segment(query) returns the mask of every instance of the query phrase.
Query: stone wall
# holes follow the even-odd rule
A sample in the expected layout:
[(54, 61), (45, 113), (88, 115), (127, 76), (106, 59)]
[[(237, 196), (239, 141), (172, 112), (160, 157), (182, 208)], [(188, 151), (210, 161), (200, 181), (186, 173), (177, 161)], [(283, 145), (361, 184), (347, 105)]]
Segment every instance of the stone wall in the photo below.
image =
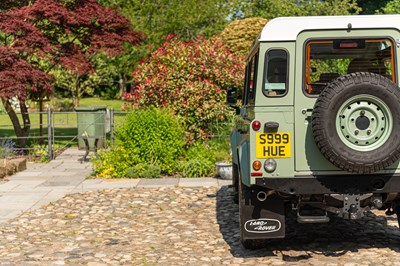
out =
[(13, 159), (9, 160), (5, 159), (0, 159), (0, 178), (5, 178), (6, 176), (10, 176), (16, 173), (21, 171), (26, 170), (26, 159), (24, 158), (16, 158), (18, 159)]

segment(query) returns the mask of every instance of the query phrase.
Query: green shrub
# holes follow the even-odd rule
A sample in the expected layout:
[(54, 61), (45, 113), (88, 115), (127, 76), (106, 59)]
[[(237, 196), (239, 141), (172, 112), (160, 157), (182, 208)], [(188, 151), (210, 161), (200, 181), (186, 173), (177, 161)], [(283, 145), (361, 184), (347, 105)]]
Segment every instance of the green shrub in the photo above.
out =
[(181, 163), (181, 170), (184, 177), (203, 177), (211, 175), (214, 168), (214, 163), (215, 165), (216, 159), (214, 153), (214, 151), (208, 144), (204, 143), (196, 142), (191, 146), (187, 149), (185, 156), (185, 161)]
[(126, 173), (126, 170), (139, 162), (139, 159), (134, 151), (128, 150), (121, 146), (113, 146), (110, 150), (106, 150), (102, 149), (98, 151), (97, 156), (92, 156), (91, 160), (95, 175), (98, 177), (109, 178), (124, 177)]
[(146, 178), (159, 178), (161, 173), (161, 169), (159, 165), (148, 165), (144, 172), (143, 173), (143, 177)]
[(204, 158), (198, 157), (200, 158), (191, 159), (182, 163), (182, 172), (184, 177), (204, 177), (209, 176), (212, 172), (214, 168), (214, 163)]
[(118, 143), (128, 150), (136, 155), (138, 159), (138, 163), (143, 163), (149, 165), (159, 165), (163, 174), (172, 174), (177, 168), (177, 163), (184, 150), (185, 142), (185, 135), (184, 128), (180, 120), (169, 111), (165, 109), (148, 108), (139, 110), (129, 113), (122, 126), (117, 129), (115, 135)]
[(185, 159), (188, 160), (197, 159), (201, 159), (199, 158), (215, 163), (215, 158), (213, 150), (211, 149), (209, 145), (204, 143), (198, 142), (196, 142), (186, 150)]
[(126, 177), (129, 178), (139, 178), (142, 174), (144, 170), (144, 164), (137, 164), (137, 165), (130, 167), (126, 169)]
[(127, 169), (126, 172), (126, 177), (131, 178), (156, 178), (160, 177), (161, 171), (161, 169), (159, 165), (149, 165), (141, 163)]
[(112, 100), (117, 99), (118, 94), (119, 90), (119, 88), (115, 86), (111, 87), (102, 87), (99, 93), (101, 98), (101, 99), (106, 100)]
[(72, 100), (70, 99), (61, 99), (55, 98), (51, 100), (48, 105), (55, 111), (72, 111), (74, 108), (74, 104)]
[[(48, 147), (47, 145), (43, 145), (37, 144), (35, 145), (34, 145), (32, 150), (30, 151), (30, 155), (32, 156), (34, 161), (39, 162), (48, 162), (49, 160)], [(61, 152), (62, 150), (62, 149), (61, 145), (57, 144), (53, 144), (53, 154), (57, 154)]]

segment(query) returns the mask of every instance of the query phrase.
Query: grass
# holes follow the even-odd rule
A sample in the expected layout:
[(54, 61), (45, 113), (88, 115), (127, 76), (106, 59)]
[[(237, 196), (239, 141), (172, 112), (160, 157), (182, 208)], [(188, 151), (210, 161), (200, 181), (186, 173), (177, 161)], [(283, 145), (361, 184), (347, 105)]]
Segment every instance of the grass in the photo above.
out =
[(118, 100), (103, 100), (100, 98), (95, 97), (91, 98), (84, 98), (80, 100), (79, 106), (85, 107), (88, 106), (107, 106), (107, 109), (111, 109), (112, 108), (117, 112), (122, 111), (124, 104), (129, 103), (129, 102)]
[[(55, 142), (62, 145), (66, 145), (71, 143), (75, 145), (77, 142), (75, 137), (78, 135), (77, 124), (77, 114), (73, 111), (69, 112), (55, 112), (53, 118)], [(116, 113), (114, 117), (115, 125), (121, 124), (125, 117), (117, 114), (121, 112), (123, 107), (126, 102), (118, 100), (103, 100), (99, 98), (82, 98), (79, 106), (87, 107), (85, 106), (107, 106), (108, 109), (113, 108)], [(4, 113), (0, 113), (0, 138), (12, 138), (16, 136), (9, 116), (3, 112)], [(30, 144), (34, 144), (39, 142), (40, 130), (40, 115), (37, 111), (29, 114), (31, 124), (30, 137), (33, 137), (27, 142)], [(42, 114), (43, 119), (42, 126), (43, 137), (45, 144), (47, 141), (48, 132), (47, 123), (48, 123), (47, 114)], [(3, 106), (0, 102), (0, 110), (4, 110)], [(21, 115), (18, 115), (21, 122), (22, 120)]]
[[(114, 111), (118, 112), (122, 111), (125, 104), (129, 104), (129, 102), (118, 100), (104, 100), (100, 98), (96, 97), (92, 97), (88, 98), (84, 98), (80, 99), (79, 106), (85, 107), (90, 106), (107, 106), (108, 109), (112, 108), (115, 110)], [(0, 102), (0, 110), (4, 112), (4, 108), (1, 101)]]

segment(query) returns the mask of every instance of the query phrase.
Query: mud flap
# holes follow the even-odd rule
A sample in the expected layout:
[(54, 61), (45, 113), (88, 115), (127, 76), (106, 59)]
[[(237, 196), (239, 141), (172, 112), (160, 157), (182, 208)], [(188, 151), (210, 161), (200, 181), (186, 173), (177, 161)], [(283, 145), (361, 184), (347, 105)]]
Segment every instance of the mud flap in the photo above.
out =
[[(256, 199), (247, 200), (243, 199), (240, 206), (241, 230), (241, 237), (242, 241), (249, 240), (262, 239), (285, 238), (285, 212), (284, 203), (281, 199), (268, 198), (264, 201), (260, 201)], [(250, 194), (255, 194), (254, 192)]]

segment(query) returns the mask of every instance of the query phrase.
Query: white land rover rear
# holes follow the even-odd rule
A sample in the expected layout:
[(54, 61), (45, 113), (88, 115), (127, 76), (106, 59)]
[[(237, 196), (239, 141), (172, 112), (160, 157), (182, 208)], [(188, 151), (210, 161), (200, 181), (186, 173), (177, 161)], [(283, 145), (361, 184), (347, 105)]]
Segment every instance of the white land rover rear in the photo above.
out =
[(233, 184), (237, 192), (235, 199), (239, 204), (240, 216), (241, 242), (248, 248), (260, 247), (260, 240), (285, 237), (285, 215), (289, 212), (295, 212), (299, 223), (318, 223), (329, 222), (331, 215), (337, 215), (346, 219), (360, 219), (371, 209), (386, 209), (388, 215), (396, 214), (400, 220), (400, 98), (399, 79), (400, 15), (377, 15), (372, 16), (298, 17), (274, 19), (267, 24), (251, 48), (247, 61), (241, 108), (237, 104), (237, 88), (228, 88), (227, 101), (237, 112), (236, 126), (231, 135), (233, 162)]

